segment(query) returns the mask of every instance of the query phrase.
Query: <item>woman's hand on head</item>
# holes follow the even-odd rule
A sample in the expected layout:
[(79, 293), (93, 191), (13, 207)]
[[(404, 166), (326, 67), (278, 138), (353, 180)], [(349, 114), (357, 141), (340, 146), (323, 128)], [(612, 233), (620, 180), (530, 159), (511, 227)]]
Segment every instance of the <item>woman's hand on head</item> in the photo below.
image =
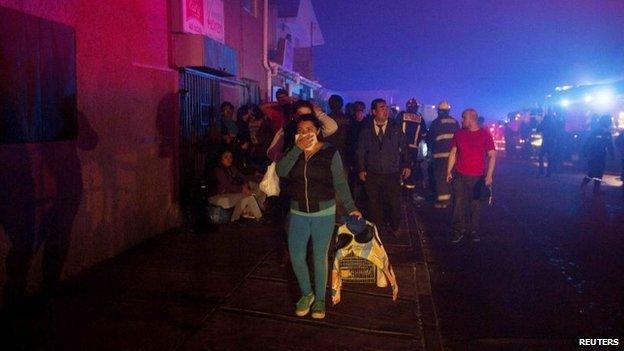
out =
[(323, 109), (319, 106), (315, 104), (313, 105), (314, 111), (317, 116), (324, 113)]

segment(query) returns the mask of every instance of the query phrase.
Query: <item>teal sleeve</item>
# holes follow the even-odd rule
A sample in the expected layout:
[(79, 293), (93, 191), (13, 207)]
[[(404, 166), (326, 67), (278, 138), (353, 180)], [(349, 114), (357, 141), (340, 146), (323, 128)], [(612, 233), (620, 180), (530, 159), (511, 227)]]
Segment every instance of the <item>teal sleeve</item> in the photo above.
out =
[(353, 211), (357, 210), (348, 185), (346, 176), (344, 170), (342, 160), (340, 154), (336, 151), (332, 159), (331, 168), (334, 188), (337, 194), (338, 198), (350, 214)]
[(279, 177), (287, 177), (293, 167), (297, 161), (300, 155), (303, 151), (299, 147), (295, 145), (276, 165), (276, 172)]

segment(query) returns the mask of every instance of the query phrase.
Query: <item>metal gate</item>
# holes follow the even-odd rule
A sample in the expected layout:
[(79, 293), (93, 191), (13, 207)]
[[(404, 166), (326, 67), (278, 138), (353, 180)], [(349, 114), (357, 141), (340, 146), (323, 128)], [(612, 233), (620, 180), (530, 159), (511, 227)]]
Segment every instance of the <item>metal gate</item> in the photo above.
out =
[(206, 172), (206, 164), (209, 153), (220, 141), (220, 115), (219, 110), (220, 98), (219, 81), (208, 75), (193, 70), (185, 69), (181, 71), (180, 84), (180, 104), (181, 108), (180, 131), (180, 167), (181, 195), (184, 202), (192, 201), (198, 193), (199, 188), (205, 178)]

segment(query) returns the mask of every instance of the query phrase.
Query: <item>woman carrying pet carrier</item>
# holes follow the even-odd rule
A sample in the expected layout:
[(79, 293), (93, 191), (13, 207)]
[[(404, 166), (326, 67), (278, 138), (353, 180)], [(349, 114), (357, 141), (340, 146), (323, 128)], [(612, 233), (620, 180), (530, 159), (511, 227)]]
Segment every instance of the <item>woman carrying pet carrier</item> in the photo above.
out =
[[(291, 261), (302, 295), (296, 306), (296, 316), (305, 316), (312, 308), (312, 317), (318, 319), (325, 318), (325, 300), (328, 266), (328, 251), (334, 228), (337, 196), (351, 215), (360, 218), (361, 214), (355, 207), (346, 179), (340, 155), (336, 149), (328, 143), (318, 142), (317, 137), (323, 128), (323, 123), (313, 114), (299, 116), (295, 144), (286, 154), (277, 165), (278, 175), (289, 179), (288, 193), (291, 199), (290, 210), (290, 222), (288, 232), (288, 244)], [(306, 262), (307, 242), (312, 238), (314, 261), (314, 277), (315, 287), (313, 291), (311, 286), (308, 267)]]

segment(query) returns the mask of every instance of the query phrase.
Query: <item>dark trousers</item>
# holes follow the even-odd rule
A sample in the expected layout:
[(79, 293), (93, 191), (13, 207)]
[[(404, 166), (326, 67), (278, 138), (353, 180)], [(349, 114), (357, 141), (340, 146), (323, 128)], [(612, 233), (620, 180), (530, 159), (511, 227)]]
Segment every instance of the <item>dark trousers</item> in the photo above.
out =
[(432, 199), (437, 197), (436, 196), (436, 185), (435, 178), (434, 165), (433, 160), (429, 160), (427, 163), (427, 186), (429, 190), (429, 195)]
[(524, 136), (525, 143), (522, 147), (521, 151), (521, 155), (522, 159), (527, 160), (529, 160), (533, 155), (533, 147), (530, 141), (530, 136)]
[(597, 178), (601, 179), (603, 178), (606, 166), (606, 155), (600, 155), (597, 157), (593, 157), (588, 160), (587, 176), (591, 178)]
[[(544, 174), (544, 168), (546, 168), (546, 174), (549, 175), (556, 172), (558, 170), (559, 162), (558, 151), (552, 146), (548, 146), (546, 147), (542, 146), (539, 151), (539, 174)], [(545, 166), (545, 158), (547, 161), (547, 166)]]
[(350, 171), (349, 174), (349, 184), (353, 199), (357, 208), (362, 209), (366, 207), (367, 199), (367, 195), (365, 189), (364, 184), (359, 178), (359, 174), (355, 171)]
[(515, 156), (516, 147), (514, 142), (513, 139), (509, 138), (505, 138), (505, 156), (509, 158), (514, 158)]
[(412, 181), (414, 184), (418, 184), (424, 180), (424, 176), (422, 170), (421, 164), (421, 160), (418, 159), (418, 148), (410, 148), (409, 150), (411, 159), (412, 167), (412, 172), (410, 177)]
[[(621, 163), (621, 175), (620, 179), (624, 182), (624, 163), (624, 158), (622, 158)], [(624, 183), (623, 182), (622, 188), (623, 192), (624, 195)]]
[(475, 231), (478, 229), (478, 222), (481, 202), (475, 198), (475, 188), (477, 184), (482, 177), (478, 176), (470, 176), (461, 174), (456, 172), (452, 181), (453, 195), (453, 206), (452, 223), (453, 231), (459, 232), (463, 232), (468, 230)]
[[(400, 173), (384, 174), (377, 174), (369, 172), (366, 179), (365, 186), (366, 192), (368, 196), (368, 215), (370, 219), (377, 227), (381, 228), (384, 224), (388, 222), (393, 230), (398, 230), (401, 222), (401, 205), (400, 198), (401, 194)], [(389, 220), (385, 220), (384, 213), (384, 209), (387, 209), (389, 214)]]
[(435, 158), (433, 162), (434, 164), (434, 172), (436, 195), (436, 201), (441, 202), (449, 202), (451, 199), (451, 188), (446, 179), (448, 160), (448, 158)]

